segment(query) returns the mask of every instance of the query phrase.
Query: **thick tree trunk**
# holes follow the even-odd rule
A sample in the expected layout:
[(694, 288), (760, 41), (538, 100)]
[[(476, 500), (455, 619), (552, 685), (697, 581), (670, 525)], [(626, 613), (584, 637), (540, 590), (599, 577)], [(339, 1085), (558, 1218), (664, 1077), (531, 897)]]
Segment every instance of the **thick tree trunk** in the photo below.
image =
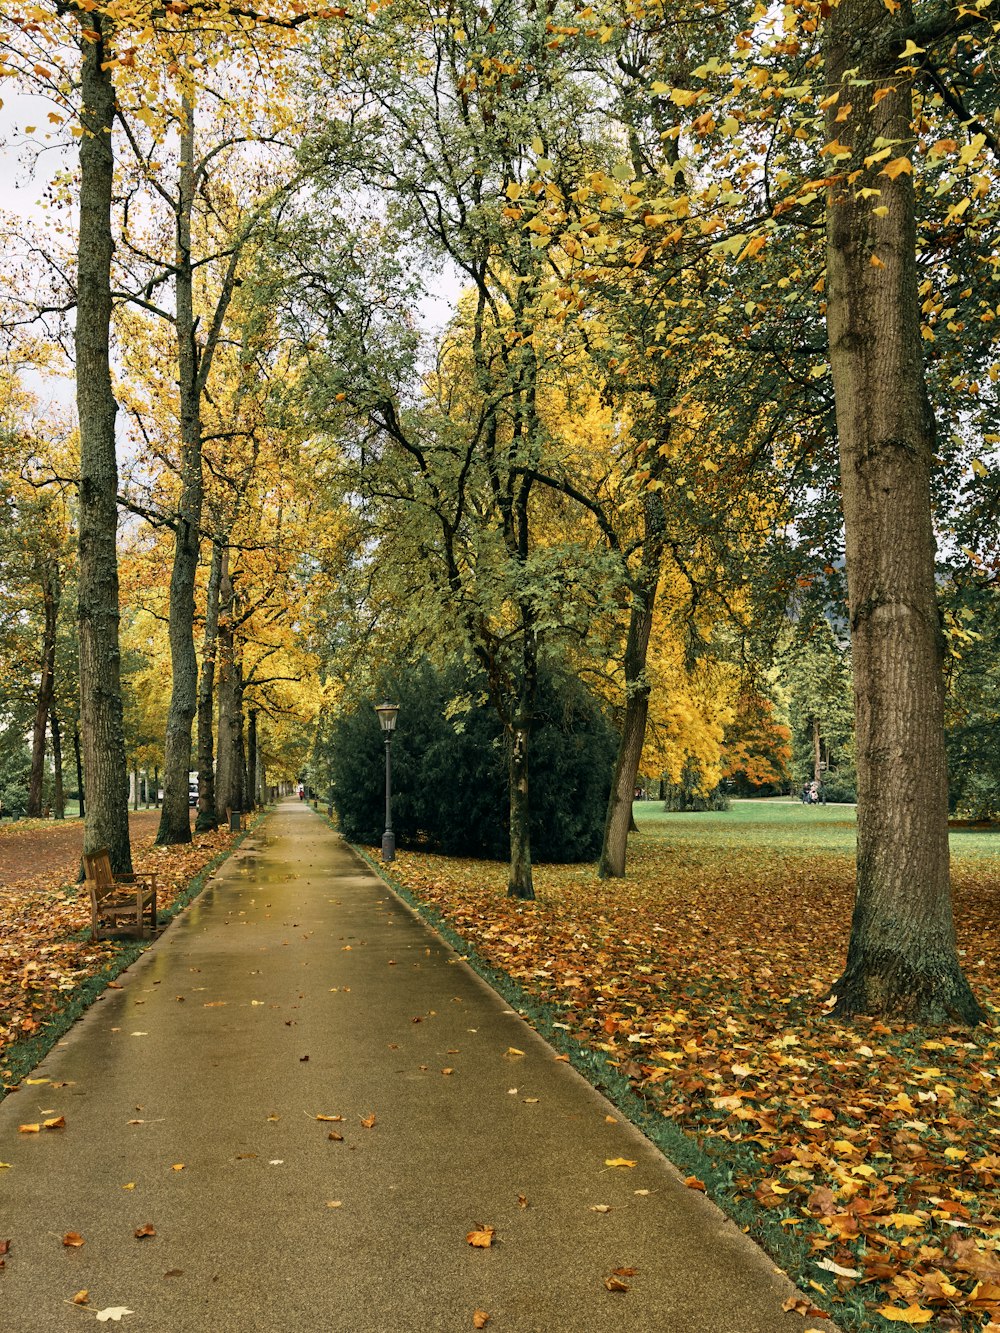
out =
[(116, 106), (111, 70), (114, 54), (106, 38), (111, 22), (97, 10), (80, 17), (81, 75), (80, 204), (75, 339), (77, 404), (80, 439), (78, 606), (82, 743), (87, 788), (84, 851), (108, 848), (113, 871), (120, 874), (132, 872), (128, 822), (127, 777), (120, 675), (118, 570), (116, 552), (117, 509), (116, 404), (112, 389), (109, 348), (112, 303), (110, 276), (112, 250), (111, 209), (114, 165), (112, 137)]
[(43, 788), (46, 748), (46, 737), (54, 693), (55, 677), (56, 633), (59, 600), (58, 577), (51, 563), (46, 562), (42, 570), (41, 587), (43, 610), (43, 631), (41, 649), (41, 667), (33, 727), (31, 764), (27, 808), (28, 817), (40, 817), (43, 809)]
[(839, 440), (856, 705), (858, 788), (857, 890), (846, 969), (834, 987), (835, 1015), (870, 1014), (927, 1022), (956, 1020), (974, 1023), (984, 1017), (959, 967), (953, 922), (949, 873), (941, 634), (934, 582), (934, 542), (929, 480), (935, 428), (924, 381), (918, 309), (913, 181), (908, 169), (885, 173), (883, 160), (865, 169), (863, 159), (891, 141), (901, 156), (913, 141), (911, 87), (897, 72), (900, 30), (913, 20), (909, 3), (887, 9), (882, 0), (841, 0), (829, 16), (825, 52), (828, 90), (841, 92), (828, 114), (828, 134), (854, 149), (845, 174), (829, 191), (827, 320)]
[(52, 741), (54, 774), (52, 807), (54, 819), (65, 820), (65, 799), (62, 766), (63, 762), (61, 732), (56, 709), (50, 710), (50, 724)]
[(197, 734), (198, 749), (197, 756), (199, 794), (196, 830), (200, 832), (209, 831), (218, 827), (215, 793), (214, 736), (213, 730), (220, 585), (224, 560), (224, 547), (220, 542), (214, 541), (206, 597), (206, 611), (201, 666), (198, 689)]
[(194, 273), (191, 248), (191, 226), (195, 187), (195, 125), (193, 104), (186, 98), (181, 132), (175, 282), (176, 301), (175, 324), (179, 379), (181, 458), (181, 483), (170, 588), (169, 623), (172, 682), (164, 749), (164, 799), (156, 842), (161, 845), (188, 843), (191, 839), (189, 788), (192, 729), (197, 707), (198, 667), (194, 640), (195, 584), (199, 553), (203, 487), (199, 370), (194, 303)]

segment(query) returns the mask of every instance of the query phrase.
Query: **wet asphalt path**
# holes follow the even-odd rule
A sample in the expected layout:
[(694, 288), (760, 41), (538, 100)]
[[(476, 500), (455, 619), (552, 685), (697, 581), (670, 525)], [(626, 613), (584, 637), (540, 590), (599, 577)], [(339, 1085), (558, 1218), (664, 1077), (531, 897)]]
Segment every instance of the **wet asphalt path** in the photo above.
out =
[[(132, 1313), (100, 1325), (161, 1333), (372, 1333), (470, 1330), (477, 1310), (488, 1314), (490, 1333), (798, 1333), (821, 1322), (781, 1312), (791, 1288), (769, 1260), (677, 1175), (663, 1158), (398, 901), (306, 805), (285, 802), (222, 868), (207, 890), (68, 1034), (23, 1087), (0, 1107), (0, 1217), (0, 1240), (12, 1240), (0, 1281), (0, 1329), (5, 1333), (57, 1333), (94, 1326), (96, 1312), (124, 1307)], [(17, 1126), (60, 1116), (66, 1128), (21, 1135)], [(490, 1248), (471, 1247), (466, 1236), (480, 1227), (496, 1229)], [(605, 1288), (617, 1268), (636, 1271), (617, 1276), (626, 1292)], [(62, 1244), (67, 1232), (84, 1238), (80, 1247)], [(632, 1168), (605, 1165), (618, 1157), (637, 1163)], [(71, 1302), (85, 1288), (88, 1305)]]

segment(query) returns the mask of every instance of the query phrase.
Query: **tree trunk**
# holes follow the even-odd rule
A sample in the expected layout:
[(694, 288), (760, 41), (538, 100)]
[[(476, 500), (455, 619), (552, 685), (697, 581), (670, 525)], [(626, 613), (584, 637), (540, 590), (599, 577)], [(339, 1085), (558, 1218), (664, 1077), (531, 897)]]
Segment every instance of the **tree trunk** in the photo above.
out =
[(179, 499), (169, 602), (169, 640), (171, 657), (172, 685), (164, 748), (164, 799), (156, 841), (159, 846), (191, 842), (189, 775), (191, 767), (192, 726), (197, 709), (198, 667), (194, 640), (195, 584), (199, 553), (203, 491), (199, 367), (194, 300), (194, 274), (191, 249), (191, 226), (195, 187), (195, 120), (193, 103), (185, 97), (181, 132), (175, 281), (176, 304), (175, 321), (179, 381), (182, 490)]
[[(828, 112), (828, 137), (851, 145), (850, 180), (842, 177), (829, 191), (827, 320), (839, 442), (855, 690), (858, 784), (857, 890), (845, 973), (834, 986), (835, 1015), (869, 1014), (925, 1023), (952, 1020), (974, 1023), (984, 1017), (958, 964), (950, 891), (943, 711), (942, 642), (934, 582), (934, 542), (929, 480), (935, 427), (924, 381), (918, 308), (913, 181), (907, 169), (886, 174), (880, 161), (865, 169), (862, 160), (885, 143), (913, 143), (911, 85), (897, 73), (900, 29), (913, 20), (909, 3), (887, 9), (882, 0), (842, 0), (830, 13), (825, 48), (827, 87), (842, 94)], [(872, 107), (874, 89), (892, 89)], [(836, 117), (850, 103), (846, 121)]]
[(219, 823), (225, 823), (227, 810), (238, 811), (242, 809), (244, 768), (242, 730), (242, 685), (234, 631), (237, 598), (229, 575), (228, 548), (224, 555), (220, 580), (218, 634), (218, 733), (215, 783), (216, 812)]
[(624, 877), (626, 869), (627, 836), (633, 823), (633, 799), (648, 717), (649, 685), (645, 675), (646, 655), (653, 617), (652, 605), (642, 605), (637, 599), (631, 609), (625, 657), (626, 697), (622, 726), (606, 817), (602, 849), (598, 865), (599, 878)]
[(814, 781), (819, 785), (822, 780), (822, 753), (820, 723), (818, 718), (812, 718), (813, 755), (814, 769)]
[(50, 724), (52, 741), (54, 774), (53, 789), (53, 815), (56, 820), (65, 820), (65, 799), (62, 769), (63, 762), (61, 732), (56, 709), (52, 708), (50, 712)]
[(245, 806), (247, 810), (254, 810), (258, 802), (257, 766), (258, 760), (257, 710), (252, 708), (248, 712), (247, 741), (247, 777)]
[(82, 744), (87, 787), (84, 851), (107, 848), (115, 874), (132, 872), (128, 824), (127, 777), (120, 675), (118, 572), (116, 550), (117, 510), (116, 405), (111, 384), (109, 345), (112, 304), (110, 274), (112, 251), (111, 209), (114, 165), (112, 137), (116, 106), (112, 75), (113, 51), (106, 37), (112, 25), (98, 10), (80, 16), (82, 135), (80, 140), (79, 223), (75, 340), (77, 405), (80, 439), (78, 608)]
[(56, 632), (59, 601), (58, 577), (51, 562), (45, 562), (41, 574), (41, 588), (43, 611), (43, 631), (41, 649), (41, 667), (33, 727), (32, 752), (27, 808), (28, 817), (41, 817), (43, 805), (43, 787), (46, 747), (46, 736), (54, 693), (55, 678)]
[[(606, 815), (602, 848), (598, 864), (599, 878), (625, 877), (628, 833), (635, 830), (632, 804), (647, 724), (650, 689), (645, 670), (665, 540), (664, 506), (659, 493), (649, 492), (644, 499), (644, 535), (643, 558), (633, 590), (628, 632), (623, 663), (626, 695), (622, 727)], [(652, 476), (663, 469), (664, 457), (658, 450), (655, 459), (649, 461)]]
[(535, 899), (533, 883), (530, 842), (529, 761), (530, 724), (518, 722), (512, 727), (509, 743), (509, 806), (510, 860), (508, 896), (529, 900)]
[(214, 541), (206, 597), (206, 612), (201, 667), (198, 689), (197, 733), (198, 747), (197, 761), (199, 790), (198, 811), (195, 828), (199, 832), (214, 830), (219, 825), (216, 810), (213, 724), (220, 585), (224, 560), (224, 548), (221, 542)]
[(85, 803), (81, 745), (79, 725), (74, 725), (73, 739), (79, 810), (80, 819), (85, 819)]

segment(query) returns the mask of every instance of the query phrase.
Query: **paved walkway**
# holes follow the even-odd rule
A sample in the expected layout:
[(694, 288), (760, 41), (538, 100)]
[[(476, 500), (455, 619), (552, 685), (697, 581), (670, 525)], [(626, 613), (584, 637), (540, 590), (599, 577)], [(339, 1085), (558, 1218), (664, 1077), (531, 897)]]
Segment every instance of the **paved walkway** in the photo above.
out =
[[(120, 1327), (156, 1333), (366, 1333), (471, 1330), (478, 1310), (502, 1333), (797, 1333), (820, 1322), (780, 1311), (792, 1289), (769, 1260), (701, 1196), (687, 1189), (664, 1159), (399, 902), (308, 807), (284, 803), (226, 865), (204, 894), (90, 1011), (36, 1071), (36, 1080), (0, 1105), (0, 1240), (12, 1240), (0, 1281), (0, 1327), (10, 1333), (59, 1333), (92, 1325), (96, 1312), (125, 1307)], [(17, 1126), (60, 1116), (66, 1128), (21, 1135)], [(495, 1228), (489, 1249), (467, 1244), (469, 1232)], [(90, 1292), (86, 1309), (71, 1302), (81, 1288)], [(606, 1166), (615, 1157), (634, 1161), (633, 1169)]]

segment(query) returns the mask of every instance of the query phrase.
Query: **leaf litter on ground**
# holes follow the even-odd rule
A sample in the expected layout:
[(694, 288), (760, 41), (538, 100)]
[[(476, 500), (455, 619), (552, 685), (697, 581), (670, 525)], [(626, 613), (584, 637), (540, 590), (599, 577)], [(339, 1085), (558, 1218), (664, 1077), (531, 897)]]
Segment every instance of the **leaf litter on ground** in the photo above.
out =
[(715, 1162), (729, 1166), (731, 1197), (795, 1233), (808, 1258), (799, 1280), (825, 1297), (834, 1314), (845, 1297), (893, 1323), (943, 1319), (942, 1327), (975, 1329), (1000, 1318), (1000, 863), (992, 854), (955, 858), (953, 874), (962, 962), (992, 1021), (980, 1029), (915, 1030), (879, 1021), (833, 1022), (824, 1002), (845, 958), (854, 892), (854, 858), (837, 828), (810, 843), (766, 836), (706, 837), (679, 824), (677, 833), (632, 835), (628, 879), (600, 882), (590, 866), (540, 866), (535, 869), (536, 902), (506, 896), (506, 868), (500, 864), (399, 851), (392, 873), (487, 963), (512, 978), (531, 1001), (553, 1010), (571, 1041), (608, 1059), (654, 1112), (681, 1127)]

